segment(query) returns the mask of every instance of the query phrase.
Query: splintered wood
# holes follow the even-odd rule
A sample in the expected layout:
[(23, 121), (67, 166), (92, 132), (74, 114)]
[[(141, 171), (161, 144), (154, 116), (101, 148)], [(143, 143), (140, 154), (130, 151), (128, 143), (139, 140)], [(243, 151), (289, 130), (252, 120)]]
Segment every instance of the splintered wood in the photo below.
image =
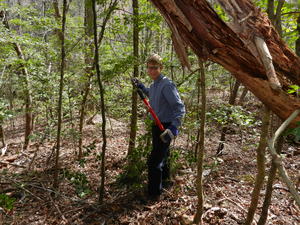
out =
[[(230, 1), (220, 0), (217, 1), (232, 19), (227, 25), (218, 15), (206, 0), (196, 0), (192, 1), (186, 0), (151, 0), (164, 17), (172, 32), (176, 51), (184, 65), (186, 65), (187, 56), (185, 50), (185, 46), (190, 47), (200, 58), (218, 63), (234, 75), (239, 81), (268, 107), (281, 118), (285, 120), (294, 111), (300, 107), (300, 101), (295, 96), (289, 95), (286, 92), (290, 85), (295, 84), (300, 86), (300, 60), (293, 51), (288, 48), (272, 25), (266, 14), (259, 9), (249, 0)], [(300, 120), (299, 115), (294, 122)]]

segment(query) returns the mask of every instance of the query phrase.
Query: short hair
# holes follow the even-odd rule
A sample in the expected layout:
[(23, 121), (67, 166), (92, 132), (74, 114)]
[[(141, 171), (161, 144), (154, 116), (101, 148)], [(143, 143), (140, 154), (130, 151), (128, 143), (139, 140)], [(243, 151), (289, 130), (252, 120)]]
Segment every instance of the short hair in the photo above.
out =
[(161, 68), (163, 66), (162, 59), (158, 54), (152, 54), (152, 55), (148, 57), (146, 62), (147, 64), (151, 63), (152, 64), (156, 64), (160, 65)]

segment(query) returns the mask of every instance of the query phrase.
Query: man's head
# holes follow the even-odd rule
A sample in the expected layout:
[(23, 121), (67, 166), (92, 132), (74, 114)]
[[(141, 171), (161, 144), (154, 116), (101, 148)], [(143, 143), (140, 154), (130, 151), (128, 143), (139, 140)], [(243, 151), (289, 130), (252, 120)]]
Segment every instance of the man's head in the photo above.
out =
[(163, 68), (162, 62), (162, 58), (158, 55), (156, 54), (154, 54), (149, 57), (148, 58), (146, 62), (147, 66), (147, 70), (148, 74), (151, 78), (151, 79), (156, 80), (159, 76), (160, 75)]

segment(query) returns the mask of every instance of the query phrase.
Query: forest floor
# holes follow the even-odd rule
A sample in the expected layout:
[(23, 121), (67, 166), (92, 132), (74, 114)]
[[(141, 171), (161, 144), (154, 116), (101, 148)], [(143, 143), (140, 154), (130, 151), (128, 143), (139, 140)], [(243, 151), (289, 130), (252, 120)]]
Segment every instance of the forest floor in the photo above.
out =
[[(102, 144), (100, 136), (99, 126), (91, 124), (84, 127), (84, 148), (86, 153), (82, 161), (77, 161), (75, 154), (76, 145), (67, 139), (63, 141), (60, 158), (61, 168), (59, 189), (55, 191), (52, 186), (54, 161), (49, 158), (55, 142), (46, 141), (37, 149), (38, 144), (33, 142), (28, 151), (21, 151), (22, 136), (23, 131), (17, 127), (7, 134), (8, 148), (4, 155), (0, 156), (0, 193), (5, 193), (15, 200), (12, 210), (0, 209), (0, 225), (5, 224), (25, 225), (38, 224), (44, 225), (51, 224), (97, 224), (101, 225), (108, 224), (165, 224), (187, 224), (196, 212), (197, 198), (195, 186), (196, 170), (196, 163), (193, 156), (192, 145), (187, 143), (187, 135), (180, 135), (172, 146), (172, 151), (178, 153), (176, 159), (173, 163), (173, 175), (174, 185), (163, 192), (160, 202), (144, 202), (141, 197), (147, 184), (145, 178), (139, 185), (133, 186), (121, 185), (117, 180), (121, 173), (126, 162), (128, 131), (127, 124), (117, 120), (111, 119), (109, 124), (106, 169), (105, 196), (103, 205), (98, 203), (98, 189), (100, 182), (100, 167), (99, 154)], [(249, 206), (256, 173), (256, 154), (255, 149), (259, 139), (259, 135), (253, 135), (247, 130), (243, 130), (226, 135), (227, 141), (222, 155), (216, 158), (215, 154), (221, 130), (208, 123), (205, 144), (206, 150), (204, 180), (205, 203), (203, 220), (204, 224), (227, 225), (243, 224)], [(277, 178), (274, 184), (274, 191), (267, 224), (278, 225), (300, 225), (300, 211), (291, 198), (286, 186)], [(290, 144), (284, 148), (285, 166), (295, 182), (299, 174), (300, 164), (299, 148)], [(266, 186), (261, 192), (258, 209), (254, 219), (258, 221)], [(267, 153), (267, 168), (270, 168), (270, 157)]]

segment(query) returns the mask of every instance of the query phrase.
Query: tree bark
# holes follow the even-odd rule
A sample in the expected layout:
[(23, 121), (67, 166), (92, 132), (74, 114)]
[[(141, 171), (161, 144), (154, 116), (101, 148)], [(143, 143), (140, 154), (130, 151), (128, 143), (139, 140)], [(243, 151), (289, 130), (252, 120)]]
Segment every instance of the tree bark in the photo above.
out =
[[(295, 109), (300, 108), (300, 100), (293, 96), (285, 93), (289, 85), (293, 84), (300, 85), (300, 59), (286, 45), (272, 26), (267, 16), (254, 6), (250, 0), (230, 1), (235, 3), (235, 7), (233, 12), (234, 20), (240, 23), (239, 27), (235, 24), (230, 27), (222, 21), (212, 8), (207, 1), (203, 0), (187, 1), (189, 0), (151, 0), (165, 18), (174, 36), (181, 41), (184, 45), (188, 45), (199, 57), (213, 61), (220, 64), (234, 75), (237, 79), (269, 108), (281, 118), (286, 119)], [(276, 73), (276, 76), (282, 86), (279, 91), (275, 91), (271, 88), (267, 78), (267, 72), (258, 55), (254, 40), (256, 36), (261, 37), (265, 42), (268, 47)], [(228, 1), (220, 0), (222, 4)], [(299, 121), (299, 115), (294, 121)]]
[[(133, 77), (138, 77), (139, 73), (139, 9), (138, 0), (132, 0), (133, 14), (133, 53), (135, 61), (133, 75)], [(132, 150), (133, 151), (135, 147), (137, 128), (137, 93), (135, 88), (133, 88), (132, 93), (132, 102), (131, 117), (130, 130), (130, 134), (128, 150), (128, 155), (132, 154)]]

